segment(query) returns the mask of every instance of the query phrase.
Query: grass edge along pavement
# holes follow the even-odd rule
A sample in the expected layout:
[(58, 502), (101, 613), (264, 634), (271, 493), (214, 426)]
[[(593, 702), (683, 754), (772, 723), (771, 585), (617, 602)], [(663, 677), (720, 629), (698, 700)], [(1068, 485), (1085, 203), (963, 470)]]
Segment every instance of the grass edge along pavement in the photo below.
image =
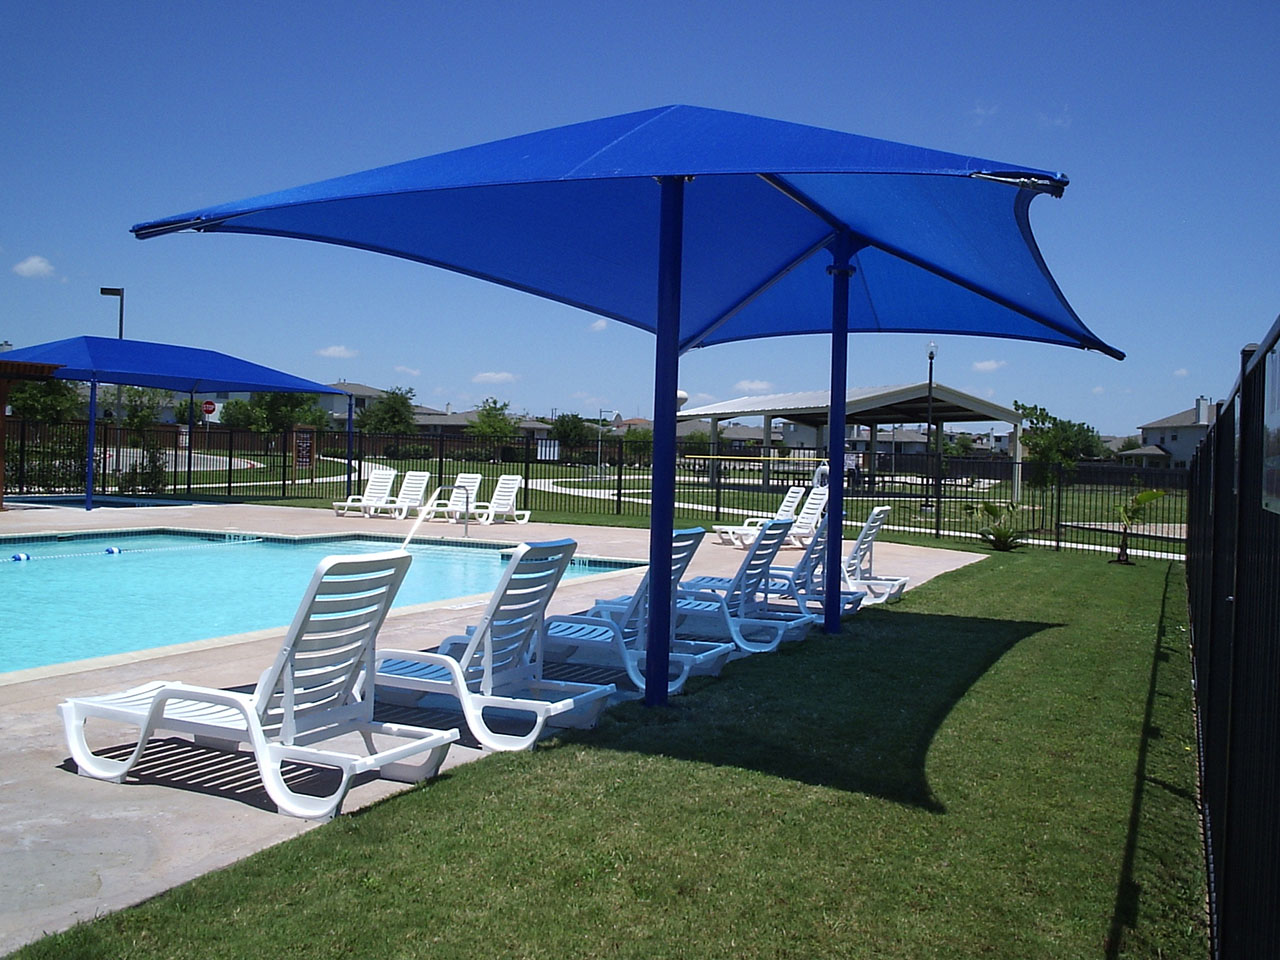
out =
[(1096, 556), (1018, 550), (939, 577), (891, 608), (862, 611), (837, 638), (817, 634), (778, 653), (741, 660), (660, 710), (629, 704), (609, 712), (597, 730), (565, 736), (531, 753), (495, 755), (152, 899), (24, 948), (16, 957), (460, 957), (493, 956), (1204, 958), (1203, 875), (1197, 827), (1182, 565), (1149, 560), (1121, 569)]

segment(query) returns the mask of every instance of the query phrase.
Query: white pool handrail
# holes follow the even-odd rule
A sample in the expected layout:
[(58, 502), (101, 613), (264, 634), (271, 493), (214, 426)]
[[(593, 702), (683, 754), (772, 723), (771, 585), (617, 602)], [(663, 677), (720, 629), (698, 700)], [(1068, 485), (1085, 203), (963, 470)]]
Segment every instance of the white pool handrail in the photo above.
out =
[[(465, 507), (463, 515), (464, 529), (464, 537), (469, 539), (469, 519), (471, 512), (470, 490), (463, 485), (444, 485), (439, 488), (440, 492), (446, 490), (452, 491), (459, 489), (463, 490)], [(417, 519), (401, 545), (401, 549), (406, 549), (416, 534), (425, 517), (424, 509), (419, 509)]]

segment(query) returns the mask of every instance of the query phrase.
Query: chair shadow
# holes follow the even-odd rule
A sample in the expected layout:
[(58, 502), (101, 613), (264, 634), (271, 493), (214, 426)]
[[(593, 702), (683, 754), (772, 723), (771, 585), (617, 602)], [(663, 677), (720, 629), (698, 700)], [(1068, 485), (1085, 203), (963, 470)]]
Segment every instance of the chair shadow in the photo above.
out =
[(595, 730), (566, 732), (563, 739), (606, 749), (641, 752), (758, 771), (805, 783), (870, 794), (940, 813), (945, 811), (928, 784), (924, 767), (928, 749), (941, 723), (974, 683), (1016, 643), (1056, 624), (868, 609), (847, 622), (841, 635), (830, 636), (814, 631), (802, 643), (786, 644), (773, 654), (732, 662), (717, 679), (691, 680), (686, 693), (659, 710), (625, 702), (608, 711)]
[[(152, 737), (138, 761), (126, 777), (125, 784), (157, 785), (189, 792), (235, 800), (248, 806), (270, 812), (278, 812), (263, 784), (253, 755), (246, 751), (224, 750), (201, 745), (184, 737)], [(334, 768), (290, 761), (282, 764), (282, 775), (290, 789), (300, 794), (315, 796), (331, 795), (338, 787), (341, 774)], [(95, 750), (99, 755), (114, 760), (126, 760), (134, 749), (137, 741), (130, 741)], [(377, 778), (376, 771), (350, 778), (352, 787)], [(58, 768), (71, 773), (77, 772), (74, 761), (68, 757)]]

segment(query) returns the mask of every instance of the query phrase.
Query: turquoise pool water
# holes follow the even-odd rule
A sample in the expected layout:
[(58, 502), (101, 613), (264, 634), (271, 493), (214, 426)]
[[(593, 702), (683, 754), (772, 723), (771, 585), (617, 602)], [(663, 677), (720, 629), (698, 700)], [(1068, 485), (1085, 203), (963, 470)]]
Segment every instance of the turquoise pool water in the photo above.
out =
[[(0, 673), (288, 625), (319, 560), (327, 555), (378, 552), (396, 548), (397, 543), (364, 538), (285, 542), (233, 535), (90, 535), (39, 541), (0, 541)], [(414, 545), (412, 565), (396, 599), (399, 607), (488, 592), (496, 585), (511, 551), (496, 548)], [(620, 565), (575, 560), (565, 579), (618, 569)], [(14, 554), (29, 554), (30, 560), (12, 561)]]

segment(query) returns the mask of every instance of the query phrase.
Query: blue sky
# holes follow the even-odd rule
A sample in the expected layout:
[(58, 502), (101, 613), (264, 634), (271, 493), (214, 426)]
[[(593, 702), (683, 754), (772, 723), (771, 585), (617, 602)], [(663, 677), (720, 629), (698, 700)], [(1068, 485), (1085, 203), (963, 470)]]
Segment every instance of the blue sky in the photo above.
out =
[[(0, 60), (0, 171), (1, 338), (19, 346), (84, 334), (115, 336), (118, 305), (99, 286), (126, 287), (126, 336), (220, 349), (317, 380), (410, 386), (425, 405), (467, 407), (491, 394), (533, 414), (611, 409), (631, 417), (651, 413), (652, 338), (627, 326), (407, 261), (318, 244), (267, 238), (186, 234), (139, 242), (127, 232), (135, 222), (542, 128), (672, 103), (729, 109), (1064, 172), (1072, 179), (1063, 199), (1037, 198), (1030, 217), (1045, 260), (1077, 313), (1097, 335), (1128, 353), (1126, 361), (1047, 345), (957, 337), (938, 338), (937, 380), (1006, 405), (1020, 399), (1115, 435), (1231, 389), (1242, 345), (1262, 337), (1280, 309), (1280, 95), (1273, 43), (1280, 34), (1280, 4), (1113, 3), (677, 2), (163, 3), (128, 3), (8, 4)], [(679, 382), (695, 402), (826, 387), (827, 342), (801, 337), (718, 346), (685, 355)], [(894, 384), (925, 379), (927, 336), (867, 335), (851, 338), (851, 385)]]

